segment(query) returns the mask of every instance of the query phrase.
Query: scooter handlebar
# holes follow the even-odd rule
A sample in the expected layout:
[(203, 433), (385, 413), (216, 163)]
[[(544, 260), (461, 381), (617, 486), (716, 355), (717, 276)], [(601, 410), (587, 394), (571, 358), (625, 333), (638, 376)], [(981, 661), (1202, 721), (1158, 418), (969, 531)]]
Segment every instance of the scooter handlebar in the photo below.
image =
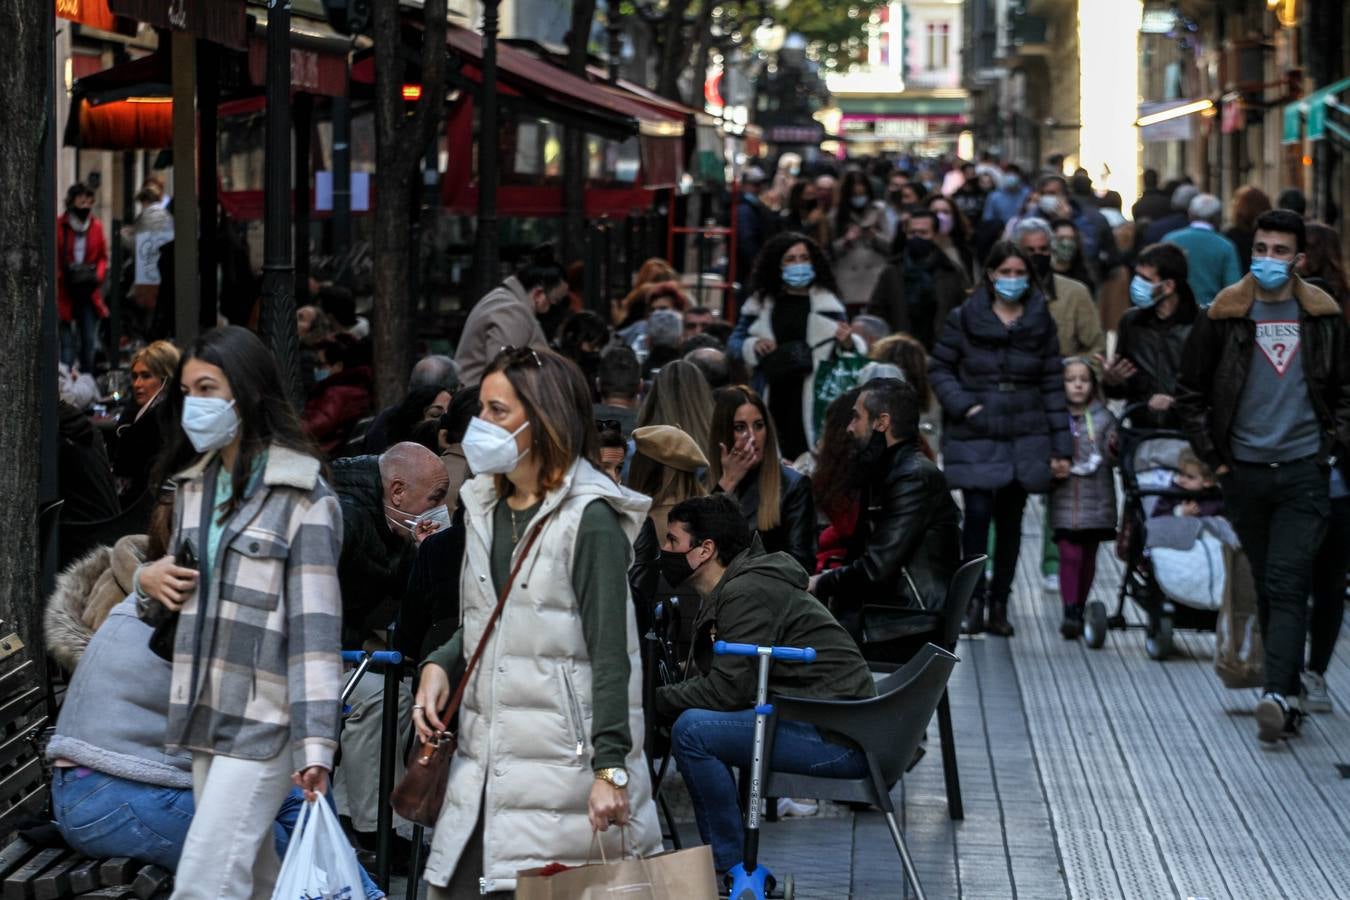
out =
[[(810, 663), (816, 660), (816, 650), (810, 647), (804, 648), (781, 647), (775, 646), (768, 648), (770, 657), (781, 660)], [(713, 648), (716, 655), (758, 656), (763, 648), (749, 644), (731, 643), (724, 641), (716, 641)]]
[[(376, 651), (369, 654), (372, 663), (382, 665), (400, 665), (403, 661), (403, 655), (398, 651)], [(341, 651), (341, 657), (344, 662), (359, 664), (367, 654), (363, 651)]]

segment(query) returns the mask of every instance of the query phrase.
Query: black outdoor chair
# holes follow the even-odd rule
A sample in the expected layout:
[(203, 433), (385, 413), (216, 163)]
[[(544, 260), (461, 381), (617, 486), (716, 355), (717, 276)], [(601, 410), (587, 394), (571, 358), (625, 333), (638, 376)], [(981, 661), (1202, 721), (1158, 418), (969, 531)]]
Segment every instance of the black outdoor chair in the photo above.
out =
[[(942, 608), (930, 611), (886, 609), (889, 616), (904, 613), (905, 646), (913, 649), (898, 658), (906, 660), (931, 642), (953, 653), (960, 636), (961, 620), (987, 562), (987, 556), (980, 555), (964, 562), (952, 577)], [(948, 694), (944, 688), (937, 710), (945, 786), (950, 819), (963, 820), (964, 814)], [(873, 669), (886, 670), (887, 666), (872, 664)]]
[[(957, 656), (935, 645), (929, 643), (899, 670), (886, 676), (877, 686), (878, 697), (862, 700), (821, 700), (774, 696), (774, 720), (791, 720), (809, 723), (838, 734), (853, 742), (866, 756), (869, 771), (867, 776), (852, 779), (819, 777), (770, 771), (766, 775), (765, 793), (772, 797), (805, 797), (872, 804), (882, 809), (916, 900), (925, 900), (917, 874), (896, 818), (889, 788), (900, 780), (915, 753), (944, 691)], [(766, 735), (765, 759), (772, 760), (773, 727)]]

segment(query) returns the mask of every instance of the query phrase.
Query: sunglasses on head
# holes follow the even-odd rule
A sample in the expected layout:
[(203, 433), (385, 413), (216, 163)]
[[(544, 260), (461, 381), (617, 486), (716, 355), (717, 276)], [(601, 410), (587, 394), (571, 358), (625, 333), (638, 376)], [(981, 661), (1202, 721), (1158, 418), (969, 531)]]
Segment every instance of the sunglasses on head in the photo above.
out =
[(521, 348), (510, 346), (503, 346), (499, 351), (506, 356), (508, 365), (513, 366), (524, 365), (531, 362), (537, 368), (542, 368), (542, 361), (537, 351), (528, 347)]

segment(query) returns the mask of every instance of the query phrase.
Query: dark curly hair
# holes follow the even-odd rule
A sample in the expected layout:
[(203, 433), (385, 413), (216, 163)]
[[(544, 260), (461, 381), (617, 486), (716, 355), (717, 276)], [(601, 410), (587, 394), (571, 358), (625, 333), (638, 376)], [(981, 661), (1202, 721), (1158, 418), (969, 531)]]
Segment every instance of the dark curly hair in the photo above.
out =
[(815, 278), (812, 286), (818, 286), (836, 294), (839, 292), (831, 263), (824, 250), (811, 238), (796, 232), (785, 232), (777, 235), (767, 241), (754, 263), (750, 285), (752, 293), (775, 298), (783, 296), (782, 259), (790, 248), (800, 242), (807, 246), (815, 273)]

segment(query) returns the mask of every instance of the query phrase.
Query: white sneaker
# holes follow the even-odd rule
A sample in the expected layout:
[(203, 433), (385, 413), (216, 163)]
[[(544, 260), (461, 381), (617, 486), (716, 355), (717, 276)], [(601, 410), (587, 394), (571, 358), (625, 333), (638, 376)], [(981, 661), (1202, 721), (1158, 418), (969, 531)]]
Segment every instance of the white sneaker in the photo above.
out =
[(1326, 683), (1325, 677), (1310, 671), (1305, 671), (1302, 675), (1302, 682), (1304, 691), (1302, 708), (1308, 712), (1326, 713), (1332, 711), (1333, 707)]
[(816, 800), (810, 799), (778, 798), (777, 803), (777, 814), (780, 818), (791, 817), (807, 817), (816, 815), (818, 811), (818, 804)]

